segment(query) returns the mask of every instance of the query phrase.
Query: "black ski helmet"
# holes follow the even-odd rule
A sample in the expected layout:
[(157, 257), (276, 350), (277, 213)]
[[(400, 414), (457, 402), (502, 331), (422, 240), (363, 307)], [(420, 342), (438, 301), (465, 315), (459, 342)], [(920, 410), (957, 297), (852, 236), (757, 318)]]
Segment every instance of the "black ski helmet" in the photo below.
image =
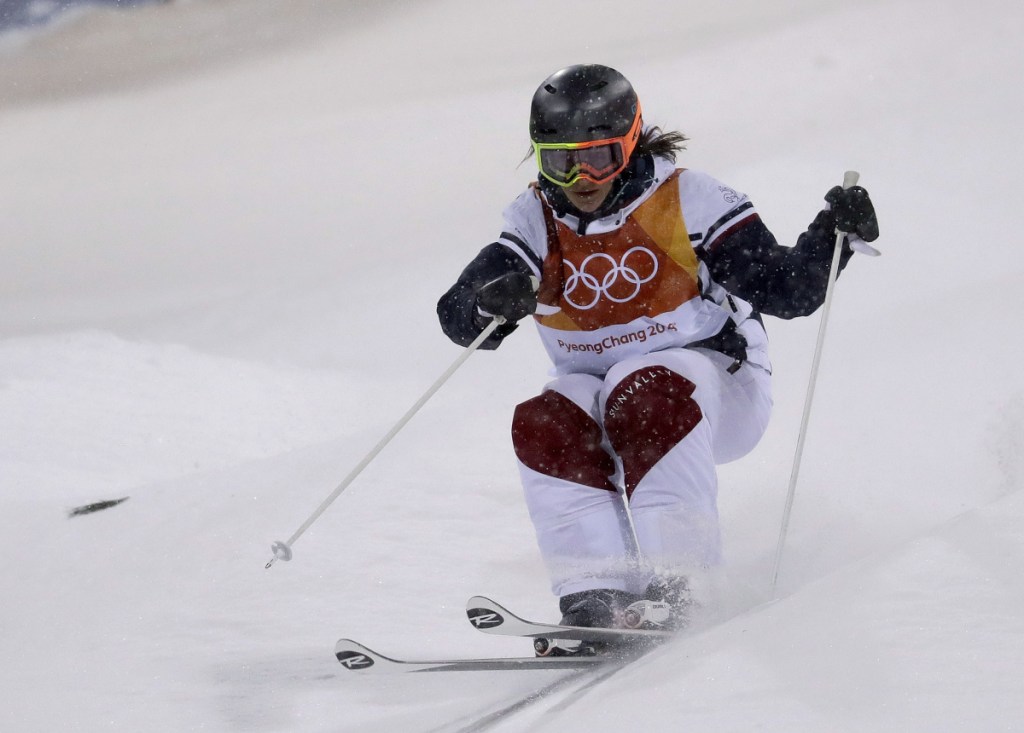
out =
[(567, 67), (555, 72), (542, 83), (533, 96), (530, 119), (530, 137), (534, 143), (553, 143), (586, 142), (626, 136), (633, 127), (640, 112), (639, 100), (630, 82), (619, 72), (612, 68), (596, 64), (581, 64)]

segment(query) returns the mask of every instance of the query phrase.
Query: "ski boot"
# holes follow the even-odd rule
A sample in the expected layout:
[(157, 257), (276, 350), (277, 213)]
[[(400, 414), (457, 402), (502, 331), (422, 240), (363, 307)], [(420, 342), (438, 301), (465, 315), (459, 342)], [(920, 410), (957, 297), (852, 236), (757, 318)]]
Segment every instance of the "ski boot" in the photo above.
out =
[(634, 629), (681, 630), (689, 624), (693, 605), (692, 595), (685, 577), (656, 578), (649, 584), (643, 598), (628, 605), (623, 612), (623, 627)]
[[(628, 605), (638, 600), (637, 595), (617, 590), (600, 589), (579, 592), (565, 596), (560, 599), (560, 609), (563, 614), (560, 624), (567, 626), (617, 628), (623, 627), (623, 615)], [(582, 640), (537, 638), (534, 642), (536, 656), (593, 656), (607, 652), (609, 648), (608, 642)]]

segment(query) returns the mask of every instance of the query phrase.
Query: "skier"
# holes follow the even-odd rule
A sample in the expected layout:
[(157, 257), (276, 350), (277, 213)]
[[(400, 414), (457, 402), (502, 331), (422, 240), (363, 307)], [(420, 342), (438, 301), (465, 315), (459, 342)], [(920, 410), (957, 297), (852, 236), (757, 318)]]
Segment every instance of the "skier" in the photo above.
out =
[(528, 509), (565, 625), (623, 626), (627, 619), (646, 619), (671, 628), (686, 624), (693, 575), (721, 562), (716, 467), (750, 453), (765, 432), (771, 409), (770, 364), (762, 313), (786, 319), (813, 313), (824, 300), (837, 229), (851, 233), (844, 244), (841, 268), (852, 255), (849, 238), (876, 239), (879, 233), (873, 205), (863, 187), (835, 187), (825, 195), (826, 204), (792, 248), (779, 246), (746, 196), (704, 173), (674, 166), (686, 136), (644, 124), (637, 94), (622, 73), (603, 65), (574, 65), (553, 73), (533, 96), (529, 127), (539, 178), (505, 210), (503, 232), (474, 258), (437, 304), (442, 331), (457, 344), (468, 346), (496, 316), (504, 321), (481, 348), (494, 349), (531, 314), (554, 367), (554, 380), (514, 410), (512, 437)]

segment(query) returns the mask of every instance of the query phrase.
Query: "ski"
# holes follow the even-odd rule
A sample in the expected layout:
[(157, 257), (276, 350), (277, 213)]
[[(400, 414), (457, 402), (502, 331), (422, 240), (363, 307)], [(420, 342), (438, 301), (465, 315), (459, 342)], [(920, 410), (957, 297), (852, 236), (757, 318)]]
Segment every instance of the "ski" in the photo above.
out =
[(531, 621), (521, 618), (493, 600), (482, 596), (473, 596), (467, 602), (467, 616), (474, 627), (485, 633), (545, 639), (585, 640), (599, 642), (609, 642), (628, 646), (634, 644), (641, 646), (667, 640), (673, 632), (661, 630), (577, 627)]
[(519, 657), (472, 659), (447, 659), (416, 661), (397, 659), (383, 655), (353, 640), (340, 639), (335, 646), (335, 655), (341, 665), (348, 670), (361, 673), (414, 672), (495, 671), (528, 670), (544, 669), (551, 670), (576, 670), (598, 666), (615, 661), (611, 658), (595, 656), (557, 657)]
[(386, 656), (350, 639), (340, 639), (335, 646), (335, 655), (340, 664), (348, 670), (361, 673), (404, 672), (500, 671), (505, 670), (579, 670), (603, 666), (619, 666), (641, 655), (653, 645), (669, 638), (671, 632), (658, 630), (622, 629), (577, 627), (530, 621), (513, 613), (497, 602), (482, 596), (473, 596), (467, 603), (467, 616), (475, 628), (486, 633), (524, 637), (549, 642), (560, 640), (603, 642), (612, 644), (615, 648), (613, 653), (586, 655), (439, 659), (415, 661)]

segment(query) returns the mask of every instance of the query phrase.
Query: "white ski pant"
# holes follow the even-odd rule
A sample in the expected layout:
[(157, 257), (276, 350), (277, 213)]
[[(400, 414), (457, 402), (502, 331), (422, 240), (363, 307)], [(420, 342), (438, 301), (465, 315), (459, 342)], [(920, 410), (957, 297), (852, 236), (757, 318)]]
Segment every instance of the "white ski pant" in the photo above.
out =
[(752, 450), (763, 435), (771, 412), (770, 373), (746, 361), (735, 373), (728, 373), (733, 359), (710, 350), (678, 348), (653, 353), (616, 364), (603, 378), (587, 374), (563, 375), (547, 385), (541, 395), (517, 407), (513, 435), (526, 501), (556, 596), (605, 587), (639, 594), (656, 575), (678, 575), (721, 562), (716, 465), (738, 459)]

